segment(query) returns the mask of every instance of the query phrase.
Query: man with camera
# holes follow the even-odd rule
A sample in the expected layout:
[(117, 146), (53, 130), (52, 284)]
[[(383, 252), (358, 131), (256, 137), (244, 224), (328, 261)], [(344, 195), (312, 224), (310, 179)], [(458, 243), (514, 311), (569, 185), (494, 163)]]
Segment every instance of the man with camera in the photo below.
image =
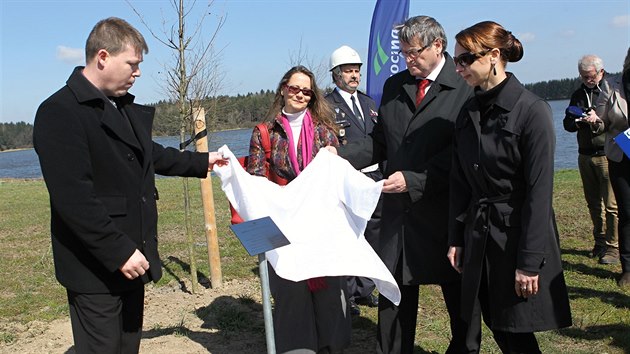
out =
[(595, 242), (591, 255), (593, 258), (598, 257), (600, 264), (615, 264), (619, 262), (619, 255), (617, 237), (617, 205), (609, 179), (608, 168), (608, 162), (604, 152), (605, 136), (600, 119), (589, 117), (588, 113), (594, 106), (601, 91), (599, 84), (605, 74), (602, 59), (594, 55), (585, 55), (578, 62), (578, 71), (583, 84), (572, 94), (566, 116), (563, 121), (564, 129), (570, 132), (577, 132), (578, 152), (578, 165), (583, 185), (584, 194), (593, 224), (593, 234)]

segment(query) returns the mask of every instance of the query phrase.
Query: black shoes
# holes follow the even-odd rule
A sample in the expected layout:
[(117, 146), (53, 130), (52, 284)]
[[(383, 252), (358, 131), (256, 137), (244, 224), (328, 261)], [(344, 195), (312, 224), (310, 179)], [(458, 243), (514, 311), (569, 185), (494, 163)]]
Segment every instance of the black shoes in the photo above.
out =
[(360, 316), (361, 312), (360, 308), (359, 307), (355, 301), (355, 299), (351, 299), (353, 298), (349, 299), (350, 310), (351, 316)]
[(362, 313), (358, 305), (361, 305), (371, 307), (378, 307), (378, 296), (371, 294), (365, 297), (358, 297), (349, 299), (350, 308), (350, 312), (352, 316), (358, 316)]
[(355, 303), (359, 305), (362, 305), (370, 307), (378, 307), (378, 296), (376, 296), (372, 294), (368, 295), (369, 296), (359, 298), (355, 298)]
[(621, 277), (619, 281), (618, 280), (618, 285), (625, 288), (628, 287), (630, 287), (630, 272), (624, 272)]
[(599, 258), (603, 257), (606, 251), (606, 246), (604, 245), (595, 245), (592, 251), (591, 252), (591, 258)]

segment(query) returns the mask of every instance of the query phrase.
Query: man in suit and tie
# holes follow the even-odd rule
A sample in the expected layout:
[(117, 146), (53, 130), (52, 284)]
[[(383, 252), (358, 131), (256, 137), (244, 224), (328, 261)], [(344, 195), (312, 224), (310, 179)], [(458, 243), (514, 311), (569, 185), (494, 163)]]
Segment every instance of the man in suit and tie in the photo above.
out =
[(86, 42), (86, 66), (75, 68), (65, 86), (43, 102), (37, 112), (34, 125), (34, 145), (39, 158), (43, 176), (50, 196), (52, 249), (57, 280), (66, 288), (76, 353), (139, 353), (142, 326), (145, 282), (160, 280), (161, 265), (158, 249), (155, 174), (206, 177), (213, 163), (221, 159), (221, 154), (183, 152), (154, 143), (151, 136), (154, 108), (133, 104), (134, 96), (127, 92), (140, 75), (139, 66), (149, 49), (142, 35), (124, 20), (111, 17), (98, 22), (92, 30)]
[[(325, 97), (332, 107), (335, 113), (335, 120), (339, 127), (339, 136), (340, 144), (365, 140), (372, 131), (378, 117), (376, 104), (373, 99), (358, 90), (361, 77), (360, 71), (362, 63), (361, 58), (355, 50), (348, 46), (344, 45), (334, 51), (330, 58), (330, 69), (336, 88)], [(372, 294), (376, 286), (371, 279), (362, 277), (347, 277), (347, 281), (350, 307), (353, 315), (360, 315), (358, 304), (374, 307), (378, 306), (378, 297)], [(364, 234), (367, 241), (375, 249), (378, 245), (378, 236), (380, 229), (380, 219), (382, 204), (381, 198), (367, 226)], [(364, 174), (376, 181), (380, 181), (383, 177), (378, 163), (360, 169)]]
[(385, 82), (377, 123), (368, 139), (361, 142), (328, 149), (349, 160), (355, 168), (362, 168), (385, 160), (383, 195), (383, 211), (377, 252), (393, 274), (401, 291), (402, 299), (398, 307), (382, 296), (378, 300), (377, 353), (413, 353), (420, 284), (439, 284), (449, 314), (452, 338), (446, 353), (479, 352), (480, 333), (469, 333), (468, 327), (461, 317), (461, 278), (450, 265), (446, 256), (448, 249), (449, 179), (452, 151), (452, 139), (456, 119), (462, 106), (472, 95), (472, 90), (456, 72), (452, 57), (446, 52), (447, 38), (443, 27), (433, 18), (426, 16), (415, 16), (396, 28), (400, 41), (400, 54), (406, 61), (407, 69), (392, 76)]

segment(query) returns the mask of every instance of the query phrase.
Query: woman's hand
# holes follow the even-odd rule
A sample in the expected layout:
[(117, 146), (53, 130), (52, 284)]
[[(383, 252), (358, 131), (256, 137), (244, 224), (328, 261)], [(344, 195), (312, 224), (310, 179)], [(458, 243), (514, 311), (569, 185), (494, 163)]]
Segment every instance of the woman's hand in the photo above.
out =
[(515, 274), (515, 290), (517, 295), (526, 298), (537, 294), (539, 289), (539, 275), (536, 273), (529, 272), (518, 269), (516, 269)]
[(338, 155), (337, 150), (334, 146), (330, 145), (326, 146), (323, 148), (325, 149), (334, 154), (334, 155)]
[(462, 260), (463, 252), (463, 247), (450, 246), (448, 251), (447, 253), (447, 257), (452, 267), (460, 274), (463, 270), (463, 264), (462, 266), (463, 258)]

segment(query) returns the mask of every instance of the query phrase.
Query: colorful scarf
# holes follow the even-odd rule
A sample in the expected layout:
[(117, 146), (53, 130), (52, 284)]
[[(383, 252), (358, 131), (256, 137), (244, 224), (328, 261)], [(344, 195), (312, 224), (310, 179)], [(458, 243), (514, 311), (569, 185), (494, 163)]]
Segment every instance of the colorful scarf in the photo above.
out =
[(301, 149), (303, 166), (299, 165), (296, 153), (294, 147), (294, 138), (290, 124), (285, 114), (282, 114), (282, 124), (286, 132), (289, 142), (289, 158), (296, 175), (299, 175), (302, 170), (311, 162), (313, 149), (314, 137), (314, 130), (312, 118), (309, 110), (307, 109), (304, 116), (300, 136), (298, 142), (301, 142)]

